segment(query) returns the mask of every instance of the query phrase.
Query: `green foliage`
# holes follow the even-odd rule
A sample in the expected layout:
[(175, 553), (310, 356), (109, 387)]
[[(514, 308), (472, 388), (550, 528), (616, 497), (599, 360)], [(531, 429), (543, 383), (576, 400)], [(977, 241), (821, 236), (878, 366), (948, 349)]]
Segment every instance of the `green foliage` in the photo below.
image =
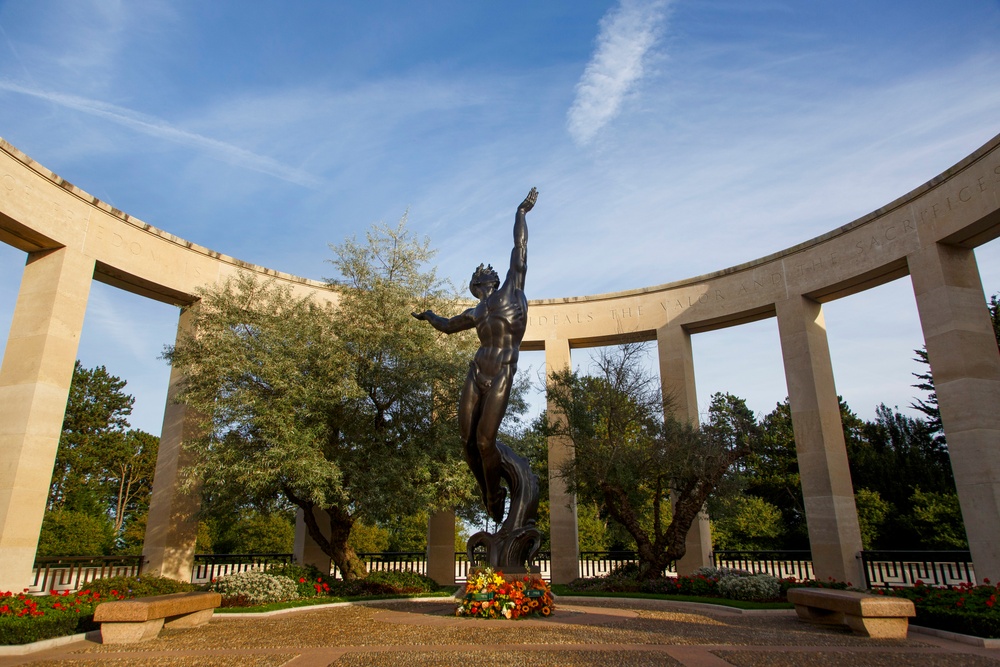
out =
[(387, 550), (389, 542), (389, 531), (377, 525), (371, 525), (361, 520), (356, 520), (352, 528), (348, 543), (355, 552), (364, 553), (378, 553)]
[(608, 546), (606, 539), (607, 535), (607, 523), (600, 516), (598, 507), (596, 503), (578, 503), (577, 508), (578, 531), (579, 547), (580, 551), (602, 551), (607, 550)]
[(893, 512), (892, 504), (884, 500), (878, 492), (862, 488), (855, 493), (855, 499), (863, 547), (865, 549), (872, 549), (883, 525)]
[(724, 497), (711, 506), (713, 544), (716, 549), (743, 550), (766, 550), (779, 548), (781, 538), (785, 529), (782, 514), (778, 507), (757, 496), (749, 494)]
[(40, 617), (0, 614), (0, 645), (12, 645), (25, 644), (52, 638), (74, 634), (77, 630), (81, 620), (79, 615), (71, 611), (48, 610)]
[(104, 517), (91, 515), (83, 512), (62, 509), (45, 512), (36, 553), (37, 557), (64, 556), (92, 556), (109, 554), (114, 542), (114, 535), (111, 523)]
[(459, 391), (467, 371), (471, 339), (466, 336), (443, 336), (409, 316), (412, 311), (453, 309), (433, 272), (421, 268), (431, 255), (426, 241), (414, 241), (401, 222), (397, 228), (375, 227), (365, 244), (350, 240), (336, 247), (337, 306), (293, 294), (291, 289), (244, 274), (200, 292), (201, 302), (192, 314), (194, 335), (184, 337), (164, 354), (187, 378), (180, 399), (205, 417), (205, 436), (192, 444), (201, 459), (191, 472), (191, 483), (200, 478), (213, 502), (262, 506), (280, 496), (303, 510), (310, 535), (348, 577), (364, 577), (365, 569), (348, 544), (348, 537), (357, 519), (373, 525), (422, 507), (434, 509), (456, 506), (472, 495), (472, 482), (460, 457), (456, 411)]
[(916, 488), (910, 498), (912, 509), (906, 520), (925, 548), (950, 550), (955, 549), (968, 549), (957, 493), (945, 493), (923, 492), (920, 488)]
[(745, 493), (760, 498), (780, 510), (783, 524), (782, 539), (776, 546), (786, 549), (808, 548), (809, 544), (794, 435), (788, 399), (776, 405), (774, 410), (761, 420), (759, 439), (748, 455), (742, 477), (745, 485)]
[(122, 391), (127, 382), (108, 373), (104, 366), (86, 370), (77, 359), (75, 366), (54, 469), (48, 504), (50, 509), (72, 509), (93, 514), (100, 512), (103, 508), (98, 497), (99, 493), (93, 482), (101, 472), (100, 454), (105, 450), (115, 448), (128, 426), (127, 418), (132, 410), (134, 398)]
[(887, 589), (879, 589), (873, 592), (879, 594), (910, 599), (914, 602), (917, 614), (913, 622), (919, 625), (964, 634), (987, 638), (1000, 638), (1000, 588), (990, 585), (978, 585), (965, 584), (949, 589), (936, 588), (919, 583), (912, 587)]
[[(136, 517), (143, 514), (148, 506), (159, 439), (143, 431), (129, 429), (128, 418), (135, 399), (124, 392), (125, 381), (108, 373), (103, 366), (85, 370), (78, 360), (75, 365), (47, 505), (50, 512), (67, 510), (97, 518), (110, 518), (113, 535), (119, 536)], [(89, 552), (81, 555), (95, 555), (106, 553), (106, 546), (104, 551)]]
[(964, 525), (958, 512), (943, 514), (951, 521), (949, 535), (942, 541), (935, 538), (933, 530), (927, 523), (929, 516), (919, 517), (914, 514), (917, 509), (915, 502), (922, 497), (914, 492), (915, 488), (934, 495), (927, 497), (953, 496), (955, 492), (949, 457), (943, 443), (933, 437), (925, 422), (911, 418), (880, 404), (873, 421), (864, 424), (859, 438), (848, 440), (848, 454), (854, 488), (874, 491), (896, 511), (882, 525), (871, 545), (875, 547), (901, 549), (940, 548), (942, 543), (964, 542)]
[(137, 577), (133, 576), (120, 576), (98, 579), (88, 584), (88, 589), (92, 594), (96, 594), (105, 599), (111, 599), (121, 596), (128, 598), (136, 598), (192, 591), (197, 588), (192, 584), (154, 575), (142, 575)]
[(381, 524), (387, 529), (389, 538), (385, 551), (414, 552), (424, 552), (427, 548), (427, 536), (429, 517), (428, 512), (420, 511), (415, 513), (394, 517)]
[(404, 594), (427, 593), (435, 592), (440, 586), (432, 579), (414, 572), (399, 571), (397, 572), (372, 572), (365, 581), (366, 584), (380, 584), (392, 587), (394, 594)]
[[(557, 413), (550, 416), (549, 434), (569, 438), (575, 453), (560, 472), (569, 487), (584, 502), (598, 504), (607, 516), (623, 526), (636, 542), (643, 578), (655, 577), (685, 552), (685, 536), (705, 502), (735, 470), (735, 464), (746, 455), (756, 430), (756, 421), (741, 399), (720, 393), (713, 397), (708, 422), (701, 430), (663, 415), (670, 410), (662, 398), (658, 379), (644, 370), (641, 357), (645, 352), (642, 345), (628, 344), (601, 353), (595, 363), (597, 375), (585, 377), (569, 371), (554, 375), (549, 391), (549, 402), (557, 407)], [(672, 512), (665, 511), (674, 501)]]
[(219, 533), (212, 546), (215, 553), (251, 554), (270, 553), (288, 553), (292, 551), (294, 542), (294, 527), (290, 517), (286, 514), (276, 512), (264, 513), (248, 511), (234, 521), (227, 523)]

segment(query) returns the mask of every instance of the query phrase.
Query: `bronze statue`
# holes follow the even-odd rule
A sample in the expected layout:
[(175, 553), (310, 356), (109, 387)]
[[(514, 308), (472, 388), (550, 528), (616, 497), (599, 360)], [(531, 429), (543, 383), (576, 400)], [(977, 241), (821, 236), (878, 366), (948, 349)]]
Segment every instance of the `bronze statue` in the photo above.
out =
[(499, 428), (506, 411), (516, 371), (520, 345), (526, 329), (528, 305), (523, 291), (527, 266), (527, 231), (526, 216), (537, 200), (537, 190), (533, 187), (516, 211), (510, 266), (503, 284), (492, 267), (480, 265), (473, 275), (469, 287), (480, 303), (453, 318), (442, 317), (429, 310), (411, 315), (448, 334), (475, 328), (481, 344), (471, 364), (459, 402), (459, 419), (466, 460), (478, 483), (487, 512), (498, 523), (503, 520), (507, 490), (501, 484), (501, 478), (506, 480), (512, 496), (511, 510), (494, 546), (493, 536), (478, 534), (469, 541), (469, 552), (477, 541), (488, 540), (488, 550), (498, 552), (489, 559), (495, 567), (512, 563), (519, 566), (534, 556), (540, 539), (534, 526), (537, 513), (537, 478), (526, 461), (496, 439)]
[(488, 513), (497, 522), (502, 521), (506, 492), (500, 483), (500, 455), (496, 446), (497, 433), (506, 410), (516, 371), (520, 344), (527, 325), (527, 300), (523, 291), (527, 266), (527, 235), (526, 215), (533, 207), (537, 198), (537, 190), (533, 188), (517, 209), (514, 228), (514, 245), (506, 278), (502, 286), (493, 267), (480, 265), (473, 275), (469, 285), (471, 293), (480, 300), (477, 305), (452, 318), (444, 318), (429, 310), (412, 315), (418, 319), (427, 321), (438, 330), (449, 334), (475, 327), (481, 344), (472, 363), (460, 398), (459, 418), (466, 459), (477, 480)]

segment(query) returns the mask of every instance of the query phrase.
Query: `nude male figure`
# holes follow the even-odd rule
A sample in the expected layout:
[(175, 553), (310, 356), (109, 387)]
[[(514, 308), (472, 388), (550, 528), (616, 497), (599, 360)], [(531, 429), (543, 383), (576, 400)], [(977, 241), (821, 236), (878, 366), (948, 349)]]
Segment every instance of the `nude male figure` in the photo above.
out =
[(501, 485), (501, 458), (496, 443), (496, 436), (507, 407), (516, 369), (520, 346), (527, 324), (527, 300), (523, 291), (526, 272), (527, 234), (526, 216), (537, 200), (537, 190), (533, 187), (516, 211), (514, 230), (514, 245), (506, 278), (501, 286), (497, 272), (490, 266), (479, 265), (470, 282), (470, 292), (480, 300), (477, 305), (452, 318), (441, 317), (430, 310), (411, 314), (417, 319), (427, 321), (438, 330), (449, 334), (475, 327), (481, 344), (471, 364), (459, 403), (459, 419), (466, 460), (477, 480), (488, 513), (497, 523), (503, 519), (506, 491)]

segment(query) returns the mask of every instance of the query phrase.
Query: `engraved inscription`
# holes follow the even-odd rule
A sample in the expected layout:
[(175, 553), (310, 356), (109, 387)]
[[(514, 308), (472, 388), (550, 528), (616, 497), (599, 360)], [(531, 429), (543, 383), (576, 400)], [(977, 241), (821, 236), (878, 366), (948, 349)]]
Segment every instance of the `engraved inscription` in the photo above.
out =
[[(95, 229), (95, 235), (98, 240), (107, 244), (114, 248), (117, 248), (133, 256), (139, 256), (144, 254), (144, 250), (142, 244), (137, 241), (128, 241), (120, 234), (116, 232), (110, 232), (102, 225), (97, 225)], [(145, 252), (151, 260), (156, 261), (155, 253), (151, 247)]]
[(9, 191), (14, 190), (16, 183), (13, 177), (9, 174), (5, 174), (2, 179), (4, 187)]
[[(963, 187), (955, 194), (946, 195), (943, 202), (936, 202), (920, 211), (920, 217), (921, 221), (938, 218), (943, 212), (956, 210), (970, 202), (979, 195), (992, 189), (988, 177), (978, 177), (975, 185), (967, 185)], [(1000, 182), (1000, 164), (993, 168), (993, 183)]]
[(864, 238), (860, 240), (855, 244), (856, 254), (860, 255), (873, 250), (877, 250), (881, 249), (884, 243), (894, 241), (902, 235), (913, 232), (915, 228), (913, 221), (909, 219), (905, 219), (900, 223), (893, 223), (881, 229), (871, 232)]

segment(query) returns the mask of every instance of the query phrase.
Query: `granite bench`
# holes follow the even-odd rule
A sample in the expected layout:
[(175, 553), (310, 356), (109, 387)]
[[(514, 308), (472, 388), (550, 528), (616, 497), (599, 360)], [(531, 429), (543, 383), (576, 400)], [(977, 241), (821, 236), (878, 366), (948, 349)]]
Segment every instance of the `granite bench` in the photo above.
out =
[(787, 600), (795, 605), (795, 609), (800, 620), (821, 624), (847, 625), (857, 634), (874, 638), (904, 639), (907, 635), (909, 618), (915, 616), (915, 607), (910, 599), (873, 595), (851, 591), (816, 588), (792, 588), (787, 591)]
[(101, 624), (102, 644), (118, 644), (140, 642), (155, 638), (162, 627), (179, 629), (196, 627), (209, 621), (215, 609), (221, 605), (221, 594), (214, 592), (186, 592), (100, 603), (94, 612), (94, 621)]

